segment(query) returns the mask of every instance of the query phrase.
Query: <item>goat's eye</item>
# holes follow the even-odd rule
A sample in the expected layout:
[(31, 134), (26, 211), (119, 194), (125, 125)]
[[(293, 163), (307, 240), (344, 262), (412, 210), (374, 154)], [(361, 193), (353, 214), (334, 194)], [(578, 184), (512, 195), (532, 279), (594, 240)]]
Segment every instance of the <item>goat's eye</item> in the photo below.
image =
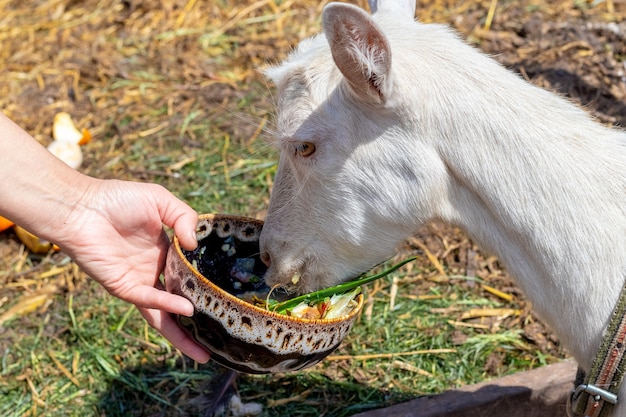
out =
[(302, 157), (308, 157), (314, 154), (316, 150), (315, 144), (314, 144), (310, 142), (299, 142), (294, 145), (295, 154)]

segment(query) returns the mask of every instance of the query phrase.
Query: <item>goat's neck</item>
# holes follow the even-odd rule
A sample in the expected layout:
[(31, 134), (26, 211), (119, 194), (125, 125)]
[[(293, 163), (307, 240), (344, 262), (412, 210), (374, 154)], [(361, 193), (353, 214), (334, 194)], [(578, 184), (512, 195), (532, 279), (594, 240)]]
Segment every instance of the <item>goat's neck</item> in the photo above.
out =
[[(605, 153), (621, 151), (621, 156), (613, 162), (624, 161), (624, 148), (616, 145), (615, 133), (583, 117), (575, 128), (558, 126), (560, 116), (532, 114), (536, 118), (530, 126), (510, 115), (508, 120), (501, 120), (507, 115), (496, 112), (489, 117), (499, 118), (501, 129), (492, 126), (492, 120), (473, 120), (474, 126), (467, 126), (467, 135), (455, 141), (445, 138), (439, 141), (440, 152), (450, 177), (449, 197), (444, 201), (441, 217), (464, 228), (479, 244), (496, 254), (504, 263), (541, 317), (558, 333), (559, 337), (585, 369), (589, 366), (622, 285), (626, 268), (626, 249), (624, 243), (624, 210), (618, 194), (624, 190), (623, 176), (619, 187), (617, 179), (610, 186), (607, 178), (617, 171)], [(578, 137), (586, 129), (590, 139)]]

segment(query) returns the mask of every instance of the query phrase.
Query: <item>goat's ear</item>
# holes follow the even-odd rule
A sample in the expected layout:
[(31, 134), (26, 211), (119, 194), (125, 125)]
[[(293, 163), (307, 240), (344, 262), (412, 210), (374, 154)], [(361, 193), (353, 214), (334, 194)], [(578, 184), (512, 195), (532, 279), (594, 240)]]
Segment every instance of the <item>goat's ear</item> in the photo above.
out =
[(334, 61), (356, 94), (371, 101), (384, 102), (386, 98), (387, 82), (391, 66), (391, 51), (386, 37), (368, 14), (358, 7), (341, 3), (331, 3), (324, 8), (323, 15), (323, 28), (329, 43)]

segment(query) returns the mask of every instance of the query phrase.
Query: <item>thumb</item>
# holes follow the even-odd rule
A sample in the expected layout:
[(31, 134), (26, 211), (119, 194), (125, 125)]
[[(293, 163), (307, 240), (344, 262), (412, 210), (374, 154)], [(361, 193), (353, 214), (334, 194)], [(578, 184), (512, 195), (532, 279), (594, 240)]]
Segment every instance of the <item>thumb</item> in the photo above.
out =
[(196, 211), (161, 186), (158, 186), (161, 191), (158, 195), (158, 207), (162, 223), (173, 229), (183, 248), (191, 251), (197, 247), (196, 230), (198, 219), (198, 215)]

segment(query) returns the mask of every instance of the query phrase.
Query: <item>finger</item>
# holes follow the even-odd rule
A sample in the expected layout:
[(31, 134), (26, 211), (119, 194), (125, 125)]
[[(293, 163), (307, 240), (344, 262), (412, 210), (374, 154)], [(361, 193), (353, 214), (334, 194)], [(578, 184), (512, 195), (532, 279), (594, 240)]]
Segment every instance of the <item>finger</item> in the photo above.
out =
[(191, 250), (197, 248), (197, 241), (195, 232), (198, 220), (198, 215), (193, 209), (163, 188), (161, 188), (162, 192), (160, 196), (159, 209), (162, 221), (166, 225), (174, 229), (175, 233), (184, 249)]
[(143, 308), (156, 309), (175, 314), (180, 314), (186, 316), (192, 316), (194, 311), (193, 304), (185, 298), (150, 286), (137, 286), (123, 299)]
[(192, 339), (181, 329), (170, 315), (162, 311), (149, 309), (139, 308), (139, 310), (148, 323), (158, 331), (178, 349), (184, 354), (199, 363), (206, 363), (210, 358), (210, 353)]

